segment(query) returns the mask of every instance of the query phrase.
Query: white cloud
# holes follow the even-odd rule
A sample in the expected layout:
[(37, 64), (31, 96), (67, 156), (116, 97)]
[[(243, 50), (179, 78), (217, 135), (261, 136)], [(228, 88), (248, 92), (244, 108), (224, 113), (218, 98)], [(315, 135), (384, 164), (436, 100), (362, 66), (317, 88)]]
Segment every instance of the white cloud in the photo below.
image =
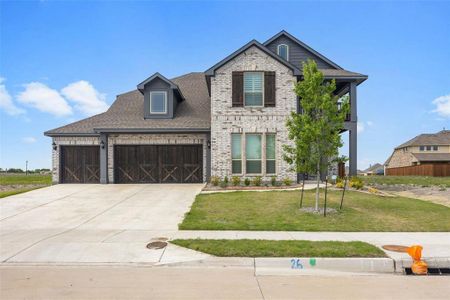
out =
[(433, 100), (432, 102), (436, 107), (436, 109), (432, 111), (434, 112), (441, 116), (445, 118), (450, 118), (450, 94), (442, 96), (441, 96)]
[(7, 114), (12, 115), (17, 115), (24, 114), (25, 112), (26, 111), (18, 107), (13, 103), (11, 95), (9, 93), (6, 88), (5, 84), (3, 83), (5, 80), (4, 78), (0, 77), (0, 108), (4, 110)]
[(106, 98), (104, 94), (99, 93), (89, 82), (82, 80), (81, 81), (75, 82), (68, 85), (61, 90), (62, 95), (75, 104), (75, 109), (80, 111), (86, 115), (92, 115), (97, 114), (103, 112), (108, 109), (108, 105), (105, 101)]
[(373, 126), (375, 124), (371, 121), (368, 121), (366, 122), (369, 127)]
[(34, 143), (38, 140), (36, 138), (32, 137), (23, 137), (22, 140), (23, 143), (30, 144)]
[(357, 133), (361, 133), (365, 130), (365, 126), (363, 122), (358, 122), (357, 125)]
[(28, 105), (37, 109), (43, 112), (49, 113), (56, 116), (66, 116), (72, 114), (72, 109), (64, 98), (61, 96), (59, 92), (55, 90), (50, 88), (44, 84), (37, 82), (32, 82), (24, 85), (25, 90), (18, 95), (17, 98), (21, 103)]

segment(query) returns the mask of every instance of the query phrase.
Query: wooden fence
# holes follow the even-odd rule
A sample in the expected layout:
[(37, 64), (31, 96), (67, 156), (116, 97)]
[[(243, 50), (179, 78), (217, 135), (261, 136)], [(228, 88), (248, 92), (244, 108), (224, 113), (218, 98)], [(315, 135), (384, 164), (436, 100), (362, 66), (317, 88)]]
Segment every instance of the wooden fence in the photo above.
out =
[(441, 177), (450, 176), (450, 163), (435, 163), (433, 164), (424, 164), (413, 166), (402, 167), (392, 168), (386, 168), (386, 174), (384, 175), (391, 176), (428, 176)]

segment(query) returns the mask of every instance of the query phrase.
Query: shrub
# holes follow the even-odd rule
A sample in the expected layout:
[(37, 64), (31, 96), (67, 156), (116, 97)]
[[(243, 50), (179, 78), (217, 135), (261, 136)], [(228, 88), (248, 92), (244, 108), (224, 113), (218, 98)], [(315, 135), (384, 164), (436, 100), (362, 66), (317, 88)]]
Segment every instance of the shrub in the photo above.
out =
[(249, 186), (250, 184), (250, 179), (249, 178), (245, 178), (244, 182), (245, 186)]
[(215, 176), (211, 176), (210, 181), (213, 186), (218, 186), (220, 181), (219, 177)]
[(292, 184), (292, 180), (289, 178), (287, 177), (283, 179), (283, 184), (287, 186), (290, 186)]
[(226, 180), (220, 182), (220, 187), (222, 188), (226, 188), (227, 187), (227, 183), (224, 181)]
[(231, 181), (233, 186), (239, 186), (241, 182), (241, 178), (238, 176), (232, 176)]
[(256, 186), (260, 186), (262, 182), (262, 178), (259, 176), (257, 176), (253, 178), (253, 184)]
[(344, 188), (344, 184), (345, 182), (342, 178), (338, 177), (336, 180), (336, 182), (335, 187), (338, 188)]
[(226, 186), (229, 182), (229, 180), (227, 176), (225, 176), (223, 181), (225, 184)]
[(357, 177), (352, 177), (349, 182), (349, 186), (358, 190), (362, 188), (364, 185), (361, 179)]
[(276, 186), (277, 185), (276, 178), (277, 180), (276, 176), (272, 176), (271, 179), (271, 184), (272, 186)]

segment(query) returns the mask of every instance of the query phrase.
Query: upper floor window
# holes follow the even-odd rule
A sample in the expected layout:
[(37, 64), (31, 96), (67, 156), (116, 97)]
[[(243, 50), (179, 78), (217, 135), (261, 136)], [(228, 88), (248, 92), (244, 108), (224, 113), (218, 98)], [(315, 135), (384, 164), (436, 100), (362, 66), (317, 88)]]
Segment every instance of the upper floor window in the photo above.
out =
[(419, 150), (422, 151), (438, 151), (439, 147), (436, 145), (432, 145), (434, 146), (419, 146)]
[(277, 48), (278, 55), (287, 61), (289, 60), (289, 49), (288, 45), (284, 44), (279, 44)]
[(167, 112), (167, 92), (165, 91), (151, 91), (150, 94), (150, 113), (153, 114), (166, 114)]
[(263, 102), (264, 94), (263, 96), (264, 76), (264, 72), (244, 72), (244, 106), (264, 106)]

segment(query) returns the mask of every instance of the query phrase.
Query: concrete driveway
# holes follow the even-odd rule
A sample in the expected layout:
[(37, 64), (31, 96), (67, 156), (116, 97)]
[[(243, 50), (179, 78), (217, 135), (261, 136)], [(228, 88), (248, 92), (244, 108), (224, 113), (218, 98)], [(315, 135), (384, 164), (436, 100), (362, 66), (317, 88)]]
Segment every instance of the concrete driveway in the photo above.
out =
[(153, 263), (206, 258), (204, 254), (171, 245), (162, 250), (150, 250), (145, 247), (153, 239), (168, 236), (177, 231), (177, 226), (191, 205), (196, 195), (202, 188), (202, 184), (126, 185), (86, 185), (57, 185), (1, 199), (0, 204), (0, 259), (2, 263), (125, 263)]

